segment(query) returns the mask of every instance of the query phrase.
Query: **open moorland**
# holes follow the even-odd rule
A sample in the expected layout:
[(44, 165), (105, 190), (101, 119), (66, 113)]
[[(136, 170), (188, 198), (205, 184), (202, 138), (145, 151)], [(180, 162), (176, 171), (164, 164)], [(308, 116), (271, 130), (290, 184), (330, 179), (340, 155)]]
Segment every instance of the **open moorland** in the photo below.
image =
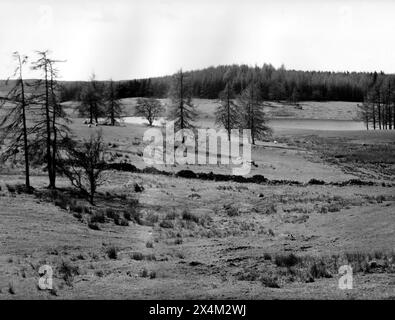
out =
[[(58, 177), (58, 190), (47, 190), (48, 180), (43, 167), (33, 167), (31, 183), (35, 190), (27, 194), (20, 186), (24, 182), (23, 169), (20, 164), (10, 163), (0, 168), (0, 299), (71, 299), (82, 298), (105, 299), (328, 299), (395, 299), (395, 133), (390, 131), (350, 130), (350, 125), (356, 125), (356, 102), (302, 102), (297, 106), (280, 103), (267, 103), (265, 110), (271, 120), (273, 136), (253, 146), (251, 171), (245, 179), (235, 180), (229, 165), (175, 165), (147, 167), (142, 157), (147, 142), (142, 140), (148, 125), (131, 121), (120, 126), (86, 126), (76, 112), (76, 102), (63, 104), (72, 121), (70, 126), (75, 138), (88, 138), (93, 131), (101, 130), (108, 149), (109, 163), (116, 163), (105, 172), (105, 182), (99, 189), (94, 207), (72, 187), (65, 177)], [(195, 99), (198, 112), (197, 127), (213, 128), (216, 101)], [(38, 290), (38, 269), (43, 265), (52, 266), (54, 274), (54, 289)], [(351, 265), (353, 270), (353, 289), (341, 290), (338, 285), (340, 276), (338, 270), (341, 265)], [(124, 116), (133, 118), (136, 99), (124, 99)]]

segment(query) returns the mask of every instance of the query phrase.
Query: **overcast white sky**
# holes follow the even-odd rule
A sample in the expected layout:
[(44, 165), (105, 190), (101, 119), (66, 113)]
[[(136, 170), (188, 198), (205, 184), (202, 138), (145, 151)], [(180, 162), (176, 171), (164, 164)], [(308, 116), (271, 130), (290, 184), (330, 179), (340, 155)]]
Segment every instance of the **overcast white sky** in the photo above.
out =
[(309, 70), (356, 71), (367, 71), (382, 70), (387, 73), (395, 73), (395, 0), (358, 1), (336, 0), (280, 0), (274, 1), (266, 0), (110, 0), (0, 0), (0, 79), (7, 78), (12, 71), (10, 64), (12, 52), (16, 50), (34, 57), (33, 50), (51, 49), (55, 58), (68, 60), (61, 68), (63, 80), (85, 80), (93, 70), (99, 79), (112, 78), (116, 80), (159, 76), (173, 73), (180, 68), (187, 70), (222, 64), (242, 63), (261, 65), (266, 62), (278, 67), (283, 63), (287, 69)]

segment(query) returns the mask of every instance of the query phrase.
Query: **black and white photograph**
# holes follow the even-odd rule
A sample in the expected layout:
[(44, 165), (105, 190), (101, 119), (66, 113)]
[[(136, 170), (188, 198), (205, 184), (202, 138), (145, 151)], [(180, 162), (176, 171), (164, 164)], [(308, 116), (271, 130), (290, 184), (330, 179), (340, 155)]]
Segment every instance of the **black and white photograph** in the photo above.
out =
[[(167, 319), (204, 315), (249, 318), (247, 300), (394, 300), (395, 292), (395, 1), (389, 0), (143, 0), (0, 0), (0, 300), (119, 300), (158, 301), (144, 308), (146, 317), (154, 315)], [(175, 301), (205, 301), (190, 306), (174, 305)]]

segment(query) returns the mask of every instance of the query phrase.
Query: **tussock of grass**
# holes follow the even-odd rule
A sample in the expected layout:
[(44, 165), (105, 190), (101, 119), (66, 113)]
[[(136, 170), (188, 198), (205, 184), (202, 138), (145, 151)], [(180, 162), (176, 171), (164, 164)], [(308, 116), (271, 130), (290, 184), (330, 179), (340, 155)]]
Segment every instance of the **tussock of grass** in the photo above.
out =
[(277, 213), (277, 210), (275, 205), (273, 204), (268, 205), (265, 209), (264, 212), (265, 215), (271, 215)]
[(271, 260), (271, 255), (268, 253), (264, 253), (264, 255), (263, 256), (265, 260)]
[(125, 219), (129, 221), (133, 221), (138, 224), (143, 225), (142, 216), (142, 215), (139, 208), (139, 203), (137, 199), (133, 199), (129, 201), (129, 203), (127, 209), (124, 210), (123, 215)]
[(240, 214), (239, 210), (233, 206), (229, 204), (225, 205), (224, 204), (224, 209), (226, 213), (229, 217), (233, 217), (241, 215)]
[(149, 271), (145, 268), (143, 268), (140, 272), (140, 274), (139, 272), (140, 277), (153, 279), (157, 276), (155, 271)]
[(153, 213), (149, 213), (145, 218), (144, 223), (142, 224), (149, 226), (155, 226), (153, 225), (159, 221), (159, 217), (158, 215)]
[(138, 261), (144, 260), (151, 261), (155, 261), (156, 259), (155, 255), (153, 254), (148, 254), (144, 255), (143, 253), (139, 252), (133, 252), (131, 255), (131, 259)]
[(176, 211), (174, 210), (166, 214), (165, 219), (166, 220), (174, 220), (179, 217), (178, 216), (178, 215)]
[(192, 221), (196, 223), (199, 223), (200, 220), (199, 217), (193, 214), (186, 209), (184, 209), (184, 211), (182, 213), (182, 219), (185, 220)]
[(99, 226), (95, 223), (89, 222), (88, 223), (88, 227), (93, 230), (100, 230)]
[(118, 217), (114, 218), (114, 223), (119, 226), (129, 226), (129, 224), (128, 220), (127, 220), (124, 218), (117, 216)]
[(148, 241), (147, 243), (146, 241), (146, 247), (149, 248), (153, 248), (153, 242), (152, 241)]
[(174, 225), (172, 221), (170, 220), (162, 220), (159, 225), (162, 228), (174, 228)]
[(74, 276), (79, 275), (80, 273), (78, 266), (73, 266), (70, 262), (66, 261), (62, 261), (62, 262), (59, 268), (59, 272), (62, 277), (63, 280), (65, 281), (67, 285), (71, 286), (74, 278)]
[(135, 260), (139, 261), (144, 259), (144, 255), (140, 252), (135, 252), (133, 253), (132, 253), (131, 257), (134, 261)]
[(115, 246), (111, 246), (107, 248), (106, 251), (107, 256), (111, 259), (116, 260), (118, 256), (118, 250)]
[(271, 288), (280, 288), (280, 286), (278, 282), (278, 278), (276, 276), (270, 275), (264, 275), (259, 278), (259, 280), (263, 286)]
[(113, 210), (115, 209), (110, 208), (106, 208), (105, 211), (105, 215), (110, 219), (114, 219), (115, 217), (115, 216), (119, 215)]
[(103, 212), (99, 211), (100, 212), (95, 212), (90, 218), (90, 223), (105, 223), (105, 216)]
[(245, 269), (243, 272), (238, 275), (237, 279), (240, 281), (255, 281), (259, 279), (260, 275), (260, 274), (258, 271), (254, 270), (246, 271)]

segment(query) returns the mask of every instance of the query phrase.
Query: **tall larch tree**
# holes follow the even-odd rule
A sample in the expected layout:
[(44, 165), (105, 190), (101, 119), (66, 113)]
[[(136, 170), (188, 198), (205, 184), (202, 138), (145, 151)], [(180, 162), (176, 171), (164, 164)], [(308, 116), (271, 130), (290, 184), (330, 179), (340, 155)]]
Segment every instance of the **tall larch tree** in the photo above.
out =
[[(27, 113), (30, 106), (30, 99), (26, 96), (25, 84), (23, 76), (23, 69), (28, 61), (28, 57), (17, 52), (13, 52), (13, 56), (16, 61), (16, 66), (13, 77), (17, 77), (14, 85), (5, 97), (0, 97), (0, 145), (4, 144), (6, 146), (1, 156), (3, 162), (4, 161), (13, 156), (18, 154), (20, 149), (23, 149), (25, 170), (25, 185), (27, 189), (30, 189), (29, 156), (29, 145), (28, 136), (30, 132), (30, 129), (27, 124)], [(8, 84), (8, 79), (5, 83)]]
[(118, 88), (114, 83), (112, 79), (111, 79), (108, 85), (105, 96), (106, 111), (106, 115), (109, 119), (112, 126), (116, 125), (116, 119), (121, 117), (122, 113), (122, 104), (120, 101), (118, 92)]
[(241, 107), (242, 111), (241, 128), (244, 129), (249, 129), (251, 133), (252, 144), (255, 145), (257, 139), (261, 139), (270, 134), (271, 134), (271, 128), (267, 124), (266, 117), (263, 110), (263, 102), (260, 95), (258, 83), (256, 81), (252, 80), (248, 86), (242, 92), (238, 99), (238, 103)]
[[(192, 94), (191, 89), (185, 75), (182, 70), (181, 70), (174, 75), (171, 87), (169, 92), (170, 104), (170, 120), (174, 120), (174, 126), (176, 131), (182, 130), (182, 135), (184, 134), (183, 129), (193, 129), (194, 127), (193, 122), (196, 116), (195, 107), (192, 102)], [(185, 140), (183, 135), (183, 137), (183, 143)]]
[(230, 80), (226, 85), (223, 91), (219, 94), (220, 103), (217, 108), (215, 112), (216, 124), (222, 126), (226, 129), (229, 142), (231, 139), (231, 130), (237, 128), (240, 120), (240, 113), (238, 110), (237, 106), (234, 101), (235, 95)]

